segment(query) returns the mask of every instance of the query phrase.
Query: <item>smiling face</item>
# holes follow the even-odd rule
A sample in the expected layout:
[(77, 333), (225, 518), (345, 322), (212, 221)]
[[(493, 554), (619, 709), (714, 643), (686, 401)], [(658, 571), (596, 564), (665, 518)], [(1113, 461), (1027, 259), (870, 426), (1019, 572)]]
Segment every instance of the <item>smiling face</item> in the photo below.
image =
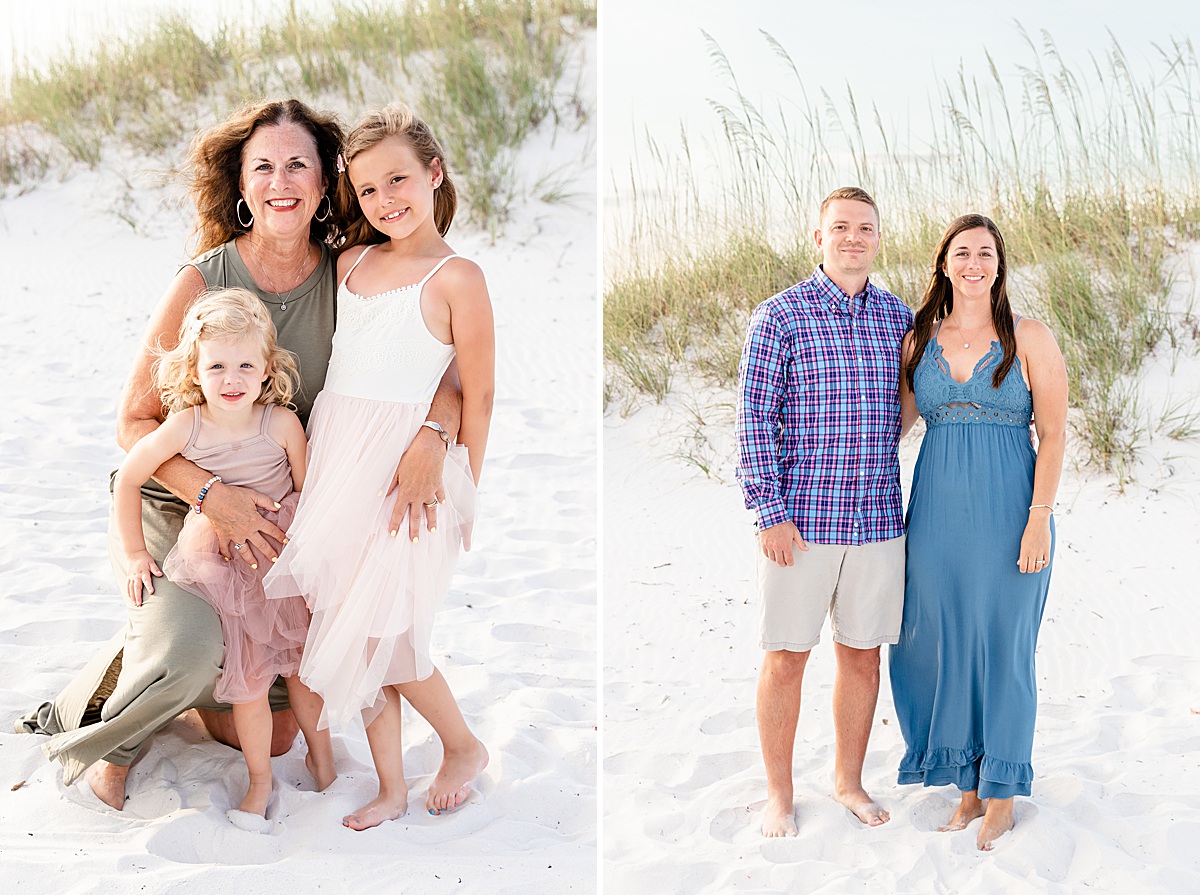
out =
[(842, 280), (864, 280), (879, 249), (880, 240), (878, 219), (874, 207), (864, 202), (851, 199), (836, 199), (829, 202), (820, 222), (820, 228), (814, 234), (816, 243), (823, 256), (822, 266), (827, 276), (840, 285)]
[(437, 158), (427, 169), (419, 160), (409, 144), (402, 136), (391, 136), (360, 152), (350, 161), (347, 172), (365, 219), (375, 228), (394, 239), (410, 235), (425, 227), (431, 228), (436, 233), (433, 217), (435, 188), (441, 183), (441, 163)]
[(325, 192), (325, 185), (316, 143), (310, 132), (300, 125), (286, 123), (258, 127), (243, 146), (240, 182), (241, 192), (254, 218), (252, 232), (267, 239), (285, 239), (308, 233), (311, 221)]
[(950, 282), (956, 298), (974, 299), (983, 298), (989, 299), (999, 271), (999, 255), (993, 234), (984, 226), (961, 231), (951, 239), (948, 245), (942, 272)]
[(262, 393), (262, 387), (269, 374), (262, 342), (255, 338), (240, 339), (202, 339), (198, 344), (198, 355), (195, 382), (200, 387), (206, 402), (214, 409), (248, 410)]

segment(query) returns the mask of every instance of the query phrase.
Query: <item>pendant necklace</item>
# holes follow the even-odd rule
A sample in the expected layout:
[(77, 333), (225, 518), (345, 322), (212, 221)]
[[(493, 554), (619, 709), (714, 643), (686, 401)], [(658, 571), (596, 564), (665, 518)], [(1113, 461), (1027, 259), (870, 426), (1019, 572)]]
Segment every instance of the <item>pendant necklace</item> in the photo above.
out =
[(963, 341), (963, 345), (964, 349), (970, 349), (970, 342), (975, 340), (982, 331), (987, 325), (987, 323), (984, 324), (975, 331), (969, 339), (966, 336), (962, 328), (956, 320), (955, 323), (955, 327), (958, 331)]
[[(293, 293), (308, 277), (302, 277), (304, 269), (307, 265), (310, 252), (306, 251), (299, 267), (296, 272), (296, 276), (301, 276), (300, 281), (279, 300), (278, 305), (282, 313), (287, 310), (287, 303)], [(275, 286), (272, 278), (252, 242), (248, 241), (249, 245), (257, 263), (267, 280), (272, 293), (279, 297), (279, 290)]]

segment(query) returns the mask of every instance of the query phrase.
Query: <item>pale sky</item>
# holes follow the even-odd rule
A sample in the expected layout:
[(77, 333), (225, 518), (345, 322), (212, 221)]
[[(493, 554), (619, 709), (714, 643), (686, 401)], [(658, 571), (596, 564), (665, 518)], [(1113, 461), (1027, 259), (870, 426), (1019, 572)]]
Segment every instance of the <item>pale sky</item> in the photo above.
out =
[(677, 144), (681, 120), (695, 138), (717, 134), (718, 120), (705, 101), (730, 98), (726, 83), (707, 54), (702, 30), (714, 37), (729, 58), (744, 92), (757, 101), (768, 95), (785, 79), (787, 91), (796, 92), (790, 73), (786, 75), (759, 31), (767, 31), (787, 49), (804, 80), (810, 101), (819, 102), (821, 86), (834, 96), (844, 97), (848, 81), (862, 113), (876, 102), (885, 124), (900, 132), (925, 125), (940, 82), (956, 77), (961, 62), (968, 74), (991, 80), (983, 53), (986, 47), (1006, 79), (1019, 80), (1018, 66), (1034, 58), (1019, 36), (1017, 21), (1040, 46), (1042, 29), (1049, 32), (1069, 66), (1087, 65), (1089, 52), (1103, 56), (1116, 36), (1135, 70), (1158, 58), (1153, 43), (1169, 46), (1172, 39), (1200, 38), (1200, 6), (1193, 0), (1024, 0), (964, 4), (926, 1), (862, 0), (851, 3), (815, 3), (793, 0), (601, 0), (602, 169), (607, 192), (613, 170), (621, 181), (635, 148), (643, 151), (646, 129), (665, 143)]

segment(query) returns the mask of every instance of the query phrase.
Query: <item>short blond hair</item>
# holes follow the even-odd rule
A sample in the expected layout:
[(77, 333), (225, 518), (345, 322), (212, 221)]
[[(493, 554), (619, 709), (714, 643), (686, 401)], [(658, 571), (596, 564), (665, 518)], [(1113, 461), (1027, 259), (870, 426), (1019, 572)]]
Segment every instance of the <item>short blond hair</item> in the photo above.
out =
[(229, 288), (205, 293), (189, 308), (180, 327), (178, 344), (170, 350), (158, 349), (153, 369), (154, 383), (159, 392), (164, 410), (170, 413), (206, 402), (202, 391), (196, 382), (199, 344), (202, 340), (258, 338), (262, 346), (268, 378), (263, 384), (255, 403), (289, 405), (297, 389), (299, 373), (295, 355), (277, 345), (277, 332), (269, 313), (259, 298), (245, 289)]
[(822, 222), (829, 205), (836, 200), (849, 200), (861, 202), (870, 206), (875, 213), (877, 225), (880, 221), (880, 214), (877, 204), (870, 194), (860, 187), (841, 187), (832, 191), (822, 202), (819, 209), (818, 223)]

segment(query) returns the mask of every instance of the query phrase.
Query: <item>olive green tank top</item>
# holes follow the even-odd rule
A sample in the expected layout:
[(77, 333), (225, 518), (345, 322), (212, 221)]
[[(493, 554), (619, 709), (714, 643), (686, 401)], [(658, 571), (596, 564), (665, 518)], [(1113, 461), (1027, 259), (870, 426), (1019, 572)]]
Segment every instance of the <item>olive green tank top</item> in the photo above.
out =
[(334, 269), (328, 247), (321, 244), (321, 257), (313, 273), (290, 293), (277, 294), (264, 290), (255, 283), (232, 240), (199, 256), (189, 263), (200, 272), (209, 290), (234, 287), (243, 288), (257, 295), (267, 308), (278, 332), (278, 344), (297, 355), (301, 381), (299, 392), (292, 398), (298, 415), (305, 425), (314, 399), (323, 387), (330, 356), (336, 316), (336, 297)]

